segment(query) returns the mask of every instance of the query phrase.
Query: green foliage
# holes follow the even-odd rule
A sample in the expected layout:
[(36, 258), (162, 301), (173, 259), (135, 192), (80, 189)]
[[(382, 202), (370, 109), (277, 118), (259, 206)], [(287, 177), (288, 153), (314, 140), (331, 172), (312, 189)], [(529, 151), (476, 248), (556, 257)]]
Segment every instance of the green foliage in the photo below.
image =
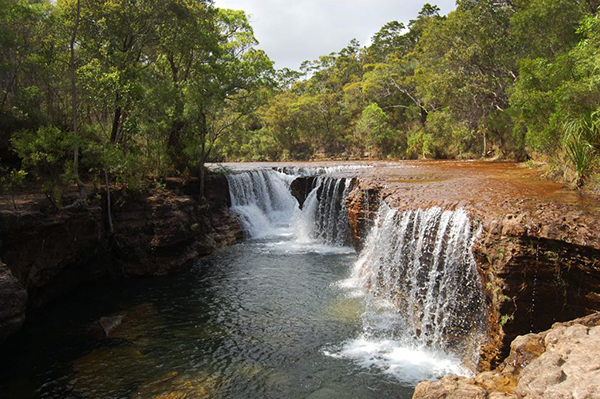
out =
[(74, 144), (79, 138), (70, 133), (65, 133), (54, 126), (44, 126), (35, 131), (23, 131), (14, 135), (11, 142), (16, 152), (22, 160), (24, 169), (41, 180), (43, 191), (52, 196), (58, 204), (73, 178), (72, 160), (70, 158)]
[[(79, 97), (73, 114), (71, 80), (65, 70), (71, 61), (70, 40), (76, 21), (76, 1), (0, 0), (0, 145), (9, 142), (29, 175), (42, 181), (45, 191), (59, 199), (77, 174), (90, 184), (104, 184), (105, 171), (113, 183), (137, 190), (149, 181), (173, 173), (200, 174), (206, 161), (281, 160), (348, 157), (467, 158), (493, 155), (521, 160), (542, 158), (560, 166), (566, 180), (572, 179), (578, 186), (591, 179), (599, 160), (598, 113), (600, 109), (600, 26), (597, 0), (578, 1), (568, 0), (458, 1), (456, 10), (443, 17), (438, 7), (426, 3), (414, 20), (388, 22), (374, 35), (369, 46), (363, 47), (354, 39), (344, 49), (303, 63), (299, 71), (274, 71), (271, 59), (256, 47), (257, 41), (245, 12), (215, 8), (212, 1), (81, 0), (81, 17), (74, 45), (75, 88)], [(80, 168), (74, 172), (73, 149), (79, 148)], [(71, 133), (74, 114), (80, 122), (77, 138)], [(12, 153), (0, 146), (3, 158)], [(20, 163), (13, 155), (11, 166)]]
[(564, 128), (565, 132), (564, 143), (567, 156), (576, 173), (575, 185), (579, 188), (583, 185), (593, 167), (600, 148), (600, 112), (596, 111), (588, 115), (583, 115), (566, 123)]
[(14, 192), (16, 188), (22, 186), (27, 175), (26, 171), (18, 169), (11, 169), (0, 165), (0, 192), (9, 192), (11, 195), (14, 209), (18, 210), (15, 200)]
[(407, 145), (408, 145), (407, 154), (408, 158), (427, 158), (433, 156), (433, 151), (434, 139), (432, 135), (424, 132), (423, 130), (418, 130), (415, 132), (409, 133)]
[(361, 116), (356, 125), (357, 135), (365, 140), (367, 144), (367, 149), (373, 149), (377, 155), (387, 155), (395, 152), (394, 138), (396, 137), (396, 133), (391, 128), (388, 123), (389, 117), (376, 103), (372, 103), (364, 109)]
[(513, 321), (514, 319), (514, 315), (502, 315), (499, 322), (500, 326), (504, 326)]

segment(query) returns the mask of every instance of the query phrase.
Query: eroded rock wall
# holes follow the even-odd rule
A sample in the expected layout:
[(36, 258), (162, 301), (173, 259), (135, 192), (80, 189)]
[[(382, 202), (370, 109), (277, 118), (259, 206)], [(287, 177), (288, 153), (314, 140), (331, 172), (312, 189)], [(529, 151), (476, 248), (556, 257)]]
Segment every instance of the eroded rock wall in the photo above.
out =
[(229, 212), (228, 206), (230, 202), (227, 179), (220, 175), (209, 175), (206, 185), (206, 201), (200, 206), (197, 201), (199, 185), (195, 180), (174, 179), (167, 181), (167, 188), (150, 190), (136, 194), (112, 192), (112, 214), (115, 235), (110, 235), (104, 199), (91, 198), (88, 207), (67, 207), (59, 211), (35, 202), (18, 210), (0, 210), (0, 329), (0, 342), (21, 327), (27, 311), (39, 308), (58, 296), (88, 281), (106, 277), (145, 276), (166, 274), (186, 267), (201, 256), (212, 253), (218, 248), (233, 244), (244, 236), (237, 219)]
[[(556, 322), (562, 322), (587, 315), (600, 309), (600, 236), (594, 232), (597, 221), (593, 216), (562, 206), (549, 204), (532, 209), (512, 204), (505, 206), (506, 213), (501, 213), (502, 209), (485, 209), (467, 206), (463, 203), (437, 203), (431, 198), (425, 198), (419, 203), (451, 209), (464, 206), (474, 223), (483, 227), (474, 247), (474, 251), (486, 295), (486, 310), (488, 317), (488, 341), (481, 351), (480, 370), (489, 370), (499, 365), (508, 355), (511, 342), (519, 335), (546, 330)], [(412, 197), (404, 198), (401, 191), (390, 191), (383, 185), (364, 179), (357, 183), (346, 200), (355, 247), (360, 249), (372, 225), (381, 200), (400, 210), (416, 209)]]

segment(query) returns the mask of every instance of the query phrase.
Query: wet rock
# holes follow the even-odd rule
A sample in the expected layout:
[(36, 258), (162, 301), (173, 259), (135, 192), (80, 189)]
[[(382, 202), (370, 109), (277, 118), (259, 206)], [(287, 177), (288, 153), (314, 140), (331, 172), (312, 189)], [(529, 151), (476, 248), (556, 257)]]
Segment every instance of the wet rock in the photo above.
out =
[(206, 399), (218, 397), (216, 394), (219, 383), (219, 379), (208, 375), (190, 376), (180, 376), (177, 372), (173, 372), (162, 375), (139, 386), (136, 394), (132, 395), (132, 399), (178, 399), (191, 398)]
[(97, 397), (99, 388), (111, 398), (121, 397), (147, 375), (151, 374), (157, 366), (158, 362), (144, 354), (142, 350), (135, 346), (113, 346), (95, 349), (74, 361), (72, 375), (69, 385), (80, 397)]
[(200, 217), (197, 203), (193, 198), (174, 196), (168, 193), (156, 192), (151, 196), (134, 199), (128, 199), (115, 205), (113, 213), (114, 226), (118, 248), (115, 255), (123, 270), (128, 275), (138, 276), (151, 275), (162, 275), (181, 269), (200, 256), (197, 238), (206, 235), (206, 229)]
[(36, 308), (61, 295), (81, 283), (96, 279), (107, 273), (107, 249), (101, 205), (91, 204), (87, 207), (68, 207), (59, 212), (35, 208), (22, 210), (18, 212), (13, 210), (0, 210), (0, 239), (3, 243), (0, 255), (14, 276), (28, 293), (28, 308)]
[(346, 200), (346, 204), (349, 222), (352, 235), (353, 245), (357, 250), (361, 250), (376, 217), (382, 199), (380, 197), (380, 187), (372, 183), (359, 181), (351, 190)]
[(106, 338), (121, 339), (129, 341), (135, 341), (139, 340), (145, 336), (153, 334), (151, 333), (164, 322), (159, 317), (157, 310), (151, 303), (146, 303), (129, 308), (118, 315), (104, 317), (100, 319), (92, 325), (92, 331), (99, 332), (101, 338)]
[(210, 175), (206, 189), (206, 203), (199, 205), (196, 199), (199, 183), (193, 180), (169, 179), (169, 185), (186, 194), (175, 196), (171, 190), (155, 190), (148, 195), (138, 198), (125, 198), (118, 200), (113, 208), (113, 215), (117, 244), (116, 257), (123, 271), (128, 275), (138, 276), (167, 274), (181, 269), (189, 265), (201, 256), (210, 254), (219, 248), (233, 244), (243, 237), (243, 231), (237, 219), (232, 215), (227, 207), (229, 200), (227, 178), (219, 175)]
[(0, 261), (0, 342), (20, 328), (24, 321), (28, 295), (26, 291), (19, 281), (14, 277), (8, 267)]
[(290, 188), (291, 193), (293, 197), (295, 197), (299, 204), (300, 209), (302, 209), (304, 203), (310, 193), (314, 187), (315, 183), (316, 177), (312, 176), (302, 177), (297, 178), (291, 183)]

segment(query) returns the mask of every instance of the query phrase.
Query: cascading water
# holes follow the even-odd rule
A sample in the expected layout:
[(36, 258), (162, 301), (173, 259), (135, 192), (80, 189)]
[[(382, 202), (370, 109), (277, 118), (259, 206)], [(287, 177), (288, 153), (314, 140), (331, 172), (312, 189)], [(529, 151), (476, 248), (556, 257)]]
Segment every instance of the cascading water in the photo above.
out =
[(360, 337), (328, 352), (333, 356), (356, 359), (366, 366), (378, 366), (406, 381), (436, 378), (446, 374), (469, 374), (476, 366), (479, 348), (484, 337), (485, 317), (483, 310), (483, 290), (471, 249), (475, 238), (468, 215), (463, 211), (443, 211), (439, 208), (401, 212), (396, 211), (383, 204), (351, 279), (340, 283), (342, 287), (351, 288), (354, 295), (364, 296), (363, 330)]
[(315, 181), (313, 188), (306, 200), (303, 208), (297, 220), (300, 236), (303, 240), (320, 239), (329, 245), (342, 246), (347, 246), (350, 242), (350, 231), (347, 210), (345, 201), (350, 191), (354, 179), (348, 178), (343, 179), (327, 177), (318, 177)]
[[(296, 200), (290, 193), (290, 184), (297, 176), (271, 170), (260, 170), (228, 175), (233, 210), (238, 216), (244, 228), (250, 236), (256, 238), (271, 235), (292, 234), (298, 243), (308, 244), (317, 242), (326, 246), (343, 247), (349, 244), (350, 234), (345, 200), (350, 190), (353, 179), (321, 176), (316, 179), (314, 186), (301, 211)], [(304, 169), (301, 175), (309, 175), (309, 169)], [(319, 168), (315, 173), (323, 172)]]
[(231, 174), (227, 176), (232, 204), (231, 208), (238, 216), (244, 228), (251, 237), (259, 237), (273, 234), (278, 229), (289, 227), (294, 210), (299, 206), (290, 192), (289, 186), (293, 177), (271, 170), (264, 169), (236, 174)]
[(305, 167), (282, 167), (275, 169), (278, 171), (285, 174), (296, 176), (314, 176), (344, 172), (355, 171), (374, 167), (371, 165), (340, 165), (342, 166), (322, 167), (309, 168)]
[[(485, 321), (481, 283), (471, 250), (475, 237), (469, 218), (464, 211), (444, 211), (439, 208), (398, 212), (382, 203), (376, 221), (350, 279), (339, 284), (346, 289), (351, 288), (349, 297), (362, 302), (362, 330), (357, 338), (326, 349), (324, 353), (333, 357), (353, 359), (365, 367), (378, 367), (411, 384), (449, 374), (469, 375), (477, 363), (479, 348), (484, 337)], [(272, 251), (290, 253), (337, 253), (350, 243), (350, 236), (346, 199), (353, 185), (353, 179), (318, 175), (301, 210), (290, 191), (291, 182), (298, 177), (273, 170), (260, 170), (228, 176), (232, 201), (232, 210), (237, 213), (251, 237), (278, 236), (278, 241), (265, 244)]]

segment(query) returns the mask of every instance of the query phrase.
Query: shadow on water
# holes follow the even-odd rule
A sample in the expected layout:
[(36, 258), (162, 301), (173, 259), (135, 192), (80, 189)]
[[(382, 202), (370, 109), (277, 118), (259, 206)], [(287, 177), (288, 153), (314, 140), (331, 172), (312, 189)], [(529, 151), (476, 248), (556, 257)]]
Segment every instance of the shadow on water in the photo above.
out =
[[(349, 250), (320, 253), (313, 248), (303, 252), (282, 237), (250, 241), (221, 251), (199, 262), (190, 270), (176, 275), (159, 278), (98, 283), (62, 299), (27, 324), (21, 333), (11, 341), (0, 363), (0, 397), (7, 398), (152, 398), (168, 394), (172, 397), (241, 398), (257, 397), (276, 398), (284, 396), (292, 398), (372, 398), (386, 396), (411, 397), (413, 388), (375, 370), (364, 369), (352, 361), (327, 357), (323, 349), (357, 335), (360, 328), (361, 303), (332, 284), (346, 277), (357, 256)], [(102, 317), (110, 329), (107, 337), (98, 322)]]

